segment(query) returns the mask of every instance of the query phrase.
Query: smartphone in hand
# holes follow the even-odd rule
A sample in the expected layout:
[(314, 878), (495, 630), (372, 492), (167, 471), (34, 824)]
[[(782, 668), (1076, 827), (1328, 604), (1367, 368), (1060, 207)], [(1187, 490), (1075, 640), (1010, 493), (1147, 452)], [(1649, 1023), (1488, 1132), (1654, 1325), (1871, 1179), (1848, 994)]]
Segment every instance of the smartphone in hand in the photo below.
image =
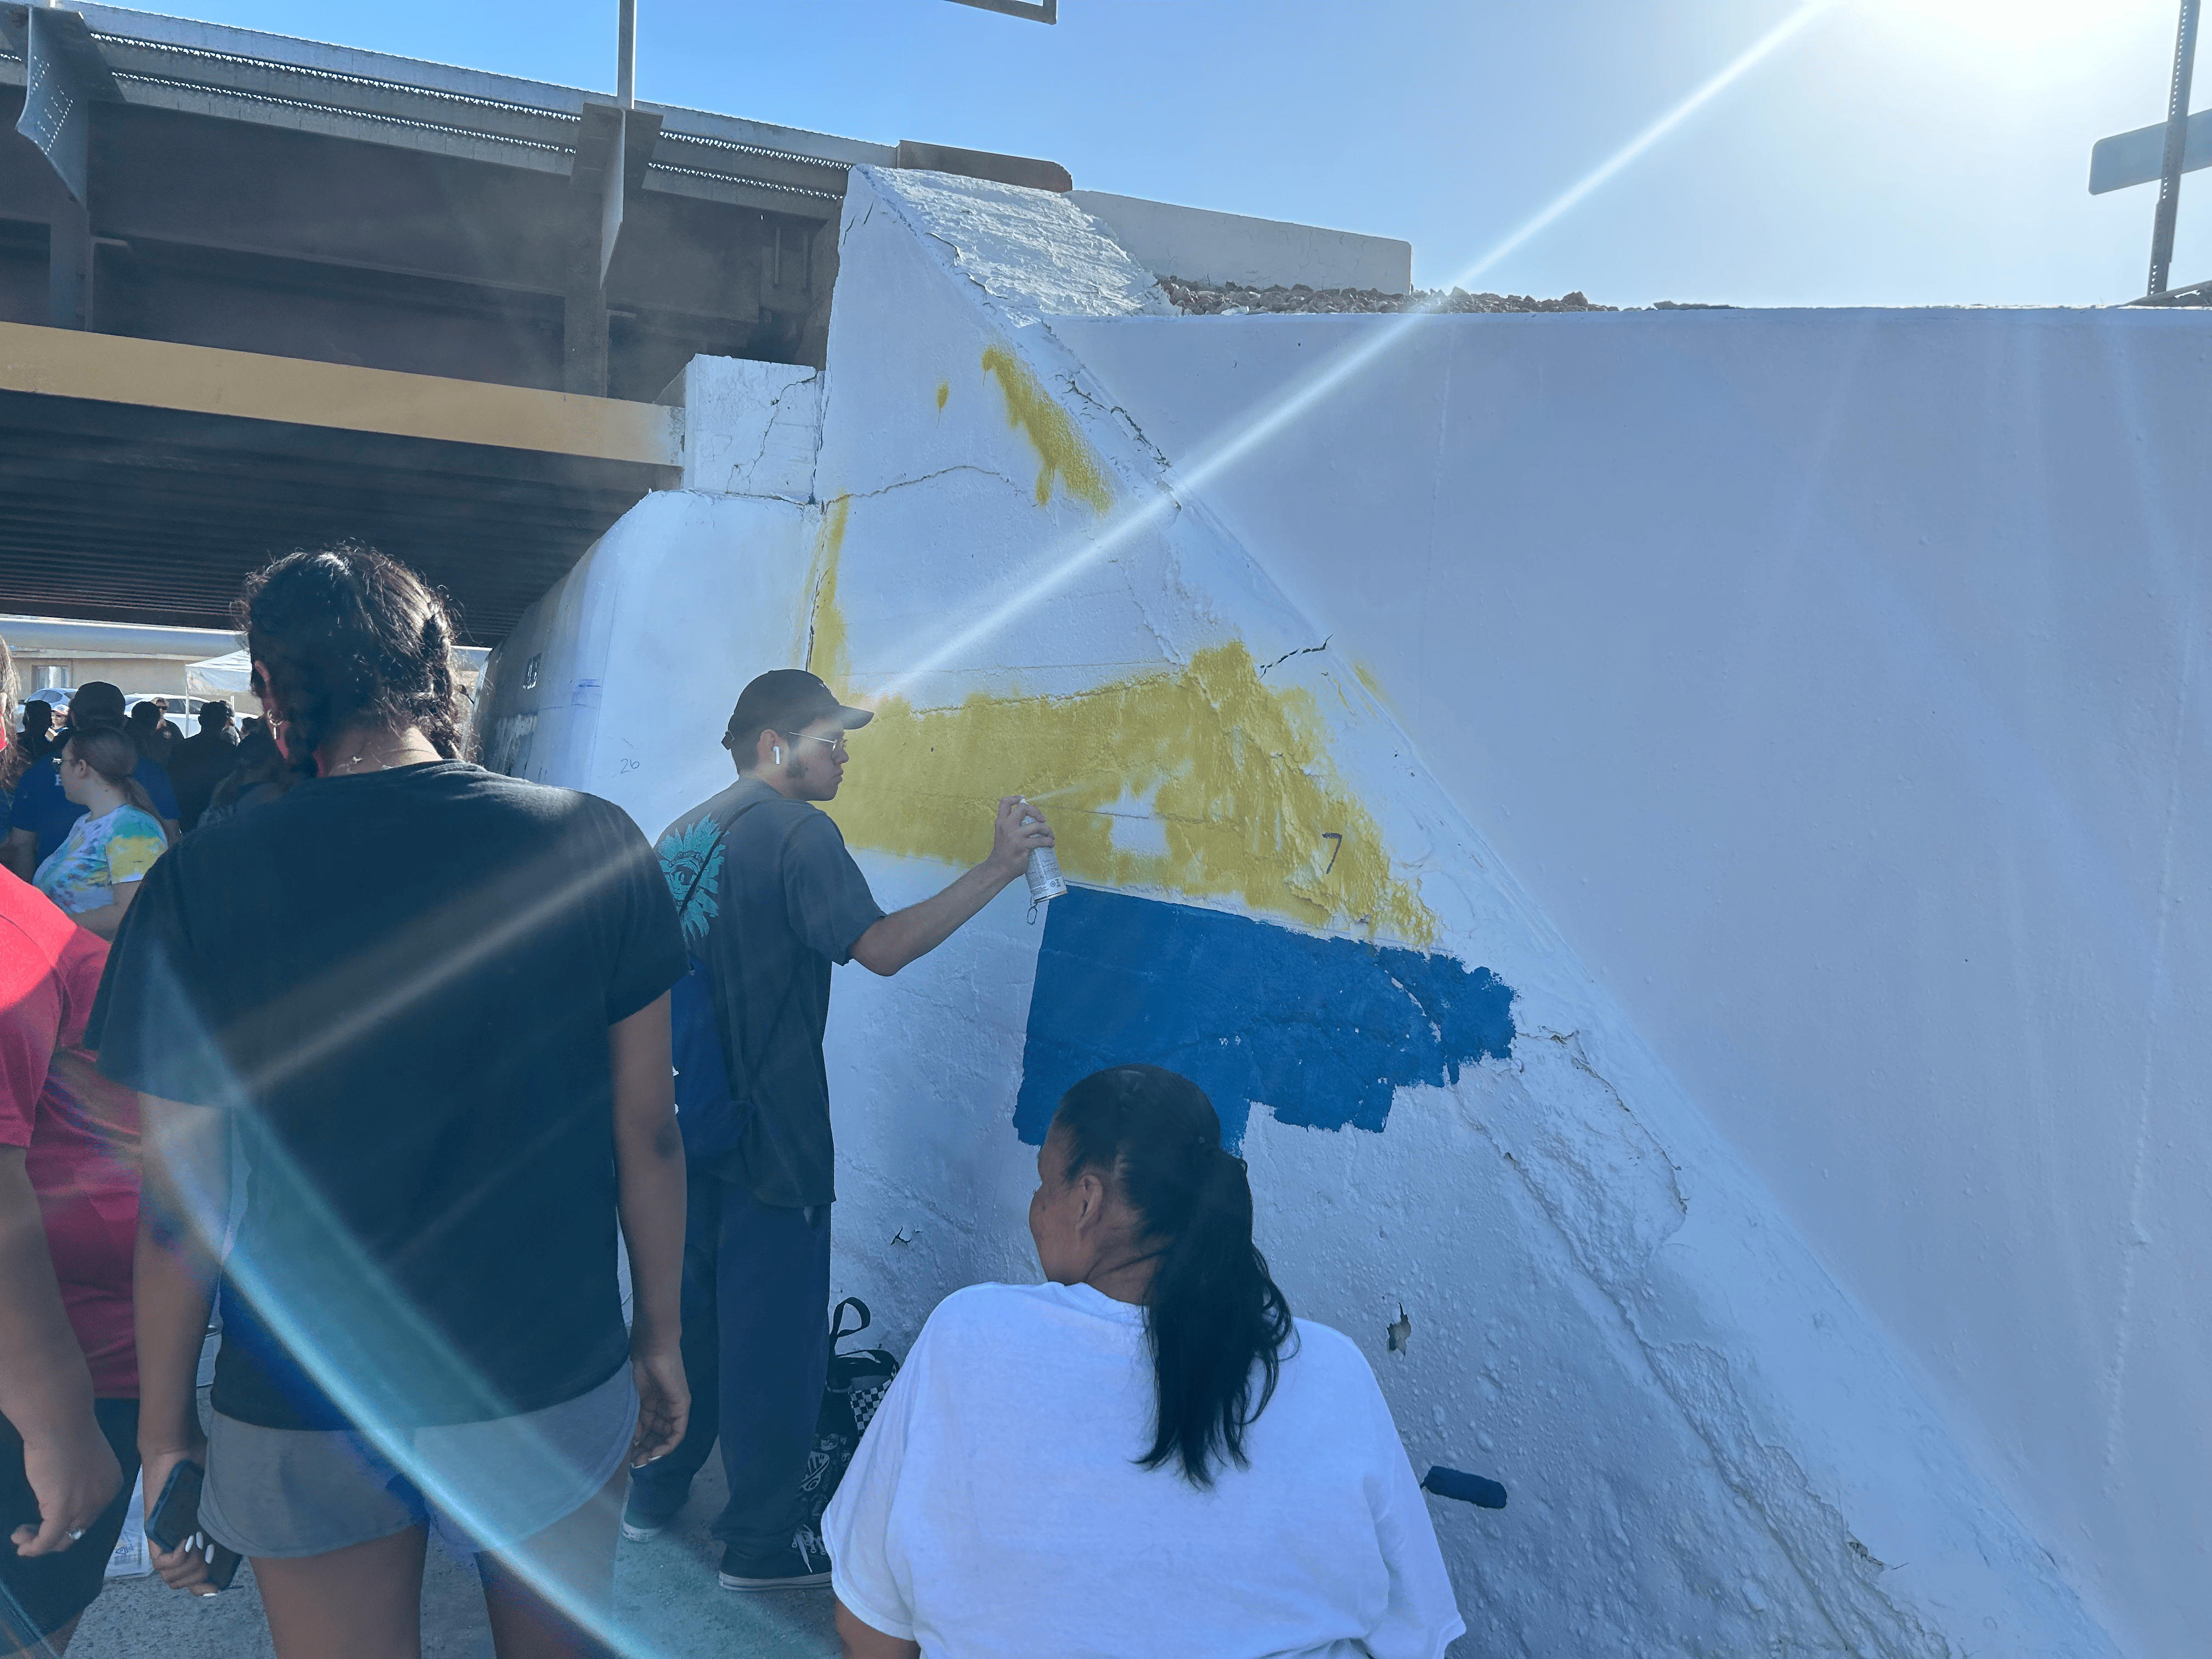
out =
[(233, 1581), (241, 1559), (238, 1553), (205, 1537), (199, 1530), (198, 1514), (204, 1478), (200, 1467), (188, 1461), (179, 1462), (172, 1470), (144, 1526), (148, 1540), (166, 1553), (173, 1553), (187, 1545), (204, 1549), (210, 1571), (207, 1582), (217, 1591), (227, 1589)]

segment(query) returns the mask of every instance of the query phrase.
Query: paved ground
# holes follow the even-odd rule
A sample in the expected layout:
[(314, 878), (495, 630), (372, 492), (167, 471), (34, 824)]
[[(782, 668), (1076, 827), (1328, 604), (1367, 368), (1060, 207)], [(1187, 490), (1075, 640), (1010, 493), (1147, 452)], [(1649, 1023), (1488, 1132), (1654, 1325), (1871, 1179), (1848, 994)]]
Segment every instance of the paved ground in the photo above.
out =
[[(831, 1594), (827, 1589), (741, 1595), (720, 1590), (714, 1577), (720, 1554), (705, 1530), (725, 1496), (718, 1464), (711, 1460), (678, 1522), (650, 1544), (621, 1543), (617, 1571), (617, 1608), (635, 1638), (624, 1651), (641, 1659), (740, 1659), (757, 1654), (784, 1659), (834, 1659)], [(70, 1659), (274, 1659), (265, 1622), (246, 1566), (228, 1593), (199, 1600), (168, 1591), (155, 1577), (110, 1580), (101, 1598), (87, 1613), (69, 1650)], [(426, 1659), (490, 1659), (490, 1642), (473, 1565), (443, 1553), (433, 1540), (423, 1593), (422, 1650)]]

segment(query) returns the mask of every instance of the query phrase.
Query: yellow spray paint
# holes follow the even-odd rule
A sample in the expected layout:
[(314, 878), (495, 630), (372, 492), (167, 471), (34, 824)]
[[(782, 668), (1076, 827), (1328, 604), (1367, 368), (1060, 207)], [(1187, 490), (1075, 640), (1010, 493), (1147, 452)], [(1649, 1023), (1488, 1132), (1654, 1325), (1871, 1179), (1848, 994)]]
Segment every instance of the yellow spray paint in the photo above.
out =
[(1398, 712), (1396, 704), (1384, 688), (1379, 675), (1371, 664), (1364, 659), (1354, 659), (1352, 665), (1355, 675), (1361, 684), (1376, 701), (1395, 713)]
[[(1104, 514), (1113, 500), (1103, 463), (1064, 408), (1048, 394), (1024, 364), (1006, 349), (994, 344), (981, 354), (981, 368), (997, 380), (1006, 404), (1008, 425), (1024, 430), (1041, 459), (1035, 497), (1040, 507), (1049, 502), (1055, 476), (1066, 491)], [(945, 394), (940, 392), (940, 409)]]
[(851, 667), (848, 632), (837, 597), (838, 567), (851, 506), (851, 496), (840, 495), (826, 505), (813, 552), (811, 586), (813, 597), (804, 664), (842, 696), (848, 692)]
[[(1000, 794), (1048, 798), (1062, 869), (1075, 880), (1113, 887), (1153, 887), (1198, 896), (1237, 896), (1251, 907), (1316, 927), (1347, 927), (1425, 946), (1435, 939), (1437, 922), (1410, 885), (1395, 876), (1377, 824), (1340, 777), (1328, 754), (1328, 728), (1310, 691), (1267, 686), (1242, 641), (1200, 651), (1182, 672), (1127, 680), (1066, 697), (972, 695), (957, 708), (921, 710), (894, 696), (878, 706), (874, 723), (853, 737), (854, 767), (845, 790), (830, 809), (853, 845), (966, 865), (988, 851), (990, 816)], [(1166, 854), (1116, 846), (1106, 806), (1147, 799), (1165, 835)]]
[(937, 410), (941, 414), (946, 406), (950, 392), (950, 385), (948, 380), (940, 382), (936, 391), (935, 398)]

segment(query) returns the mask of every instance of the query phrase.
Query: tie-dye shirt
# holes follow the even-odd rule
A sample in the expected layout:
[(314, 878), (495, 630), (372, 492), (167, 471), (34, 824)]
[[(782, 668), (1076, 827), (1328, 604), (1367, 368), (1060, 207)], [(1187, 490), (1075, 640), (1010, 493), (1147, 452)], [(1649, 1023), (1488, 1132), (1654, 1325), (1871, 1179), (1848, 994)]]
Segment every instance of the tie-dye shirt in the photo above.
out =
[(72, 825), (62, 845), (38, 867), (33, 884), (65, 912), (73, 915), (100, 908), (114, 902), (113, 887), (141, 879), (167, 848), (161, 823), (138, 807), (125, 804), (98, 817), (87, 816)]

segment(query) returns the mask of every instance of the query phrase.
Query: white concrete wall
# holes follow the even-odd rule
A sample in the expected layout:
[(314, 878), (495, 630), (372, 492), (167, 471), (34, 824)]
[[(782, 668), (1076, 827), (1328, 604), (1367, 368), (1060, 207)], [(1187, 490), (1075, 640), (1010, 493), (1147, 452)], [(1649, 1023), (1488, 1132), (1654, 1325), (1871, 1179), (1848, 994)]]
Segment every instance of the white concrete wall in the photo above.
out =
[[(1256, 962), (1386, 963), (1408, 979), (1486, 972), (1512, 988), (1510, 1050), (1423, 1057), (1420, 1030), (1379, 1059), (1359, 1020), (1403, 1012), (1404, 989), (1262, 974), (1217, 1041), (1300, 1062), (1218, 1105), (1243, 1119), (1267, 1247), (1295, 1307), (1348, 1332), (1372, 1358), (1413, 1458), (1496, 1474), (1515, 1494), (1502, 1514), (1432, 1505), (1477, 1653), (2106, 1655), (2116, 1579), (2027, 1480), (2004, 1435), (1883, 1317), (1723, 1129), (1724, 1107), (1643, 1022), (1613, 960), (1551, 920), (1551, 871), (1613, 879), (1491, 826), (1498, 796), (1471, 788), (1437, 731), (1490, 718), (1477, 699), (1423, 726), (1406, 687), (1497, 653), (1518, 619), (1504, 605), (1468, 610), (1450, 559), (1401, 534), (1408, 500), (1433, 498), (1527, 417), (1516, 386), (1579, 401), (1584, 447), (1661, 405), (1681, 450), (1740, 443), (1725, 404), (1679, 395), (1665, 367), (1698, 380), (1694, 334), (1660, 335), (1626, 403), (1582, 396), (1617, 371), (1573, 348), (1583, 318), (1503, 319), (1533, 333), (1526, 377), (1462, 377), (1454, 419), (1339, 453), (1283, 443), (1262, 463), (1277, 494), (1312, 503), (1347, 490), (1380, 516), (1255, 529), (1240, 498), (1181, 486), (1222, 395), (1181, 429), (1150, 405), (1185, 408), (1152, 345), (1207, 354), (1267, 338), (1237, 319), (1157, 320), (1146, 273), (1063, 199), (969, 180), (859, 170), (846, 205), (812, 504), (677, 495), (641, 504), (501, 650), (495, 714), (523, 652), (541, 659), (532, 775), (608, 793), (653, 831), (729, 775), (714, 737), (745, 678), (799, 659), (878, 707), (835, 811), (886, 905), (922, 896), (986, 849), (989, 800), (1004, 791), (1047, 797), (1078, 893), (1030, 926), (1013, 894), (896, 980), (839, 975), (828, 1049), (841, 1153), (836, 1290), (862, 1293), (902, 1340), (945, 1291), (977, 1278), (1033, 1276), (1022, 1211), (1034, 1174), (1012, 1119), (1068, 1080), (1069, 1046), (1126, 1010), (1066, 1000), (1068, 965), (1114, 968), (1109, 945), (1070, 924), (1109, 908), (1229, 940), (1208, 957), (1147, 957), (1153, 1002), (1204, 1004)], [(1339, 592), (1284, 550), (1323, 545), (1364, 585), (1419, 608), (1422, 626), (1370, 661), (1330, 634)], [(1571, 526), (1641, 474), (1625, 454), (1558, 510)], [(1624, 547), (1699, 521), (1680, 501), (1613, 520)], [(1725, 491), (1769, 500), (1767, 481), (1744, 467), (1707, 483), (1698, 509), (1726, 523)], [(1489, 501), (1450, 495), (1451, 547), (1486, 545)], [(1522, 666), (1518, 707), (1569, 696), (1545, 659)], [(1495, 769), (1553, 770), (1486, 729)], [(1837, 992), (1800, 960), (1775, 967), (1809, 1001)], [(1381, 1066), (1383, 1113), (1337, 1111), (1374, 1076)], [(1717, 818), (1703, 799), (1678, 803), (1686, 825)], [(1686, 626), (1654, 650), (1700, 651)]]
[(779, 499), (673, 490), (652, 494), (611, 528), (568, 576), (530, 610), (491, 658), (476, 726), (483, 763), (504, 773), (592, 792), (624, 805), (648, 836), (732, 779), (731, 763), (719, 744), (736, 691), (763, 660), (785, 659), (803, 647), (811, 509)]
[(819, 441), (822, 379), (816, 370), (800, 366), (700, 356), (691, 360), (661, 398), (686, 410), (683, 484), (685, 489), (720, 494), (772, 497), (805, 504), (811, 500), (816, 452)]
[(1368, 289), (1402, 294), (1411, 289), (1412, 244), (1403, 240), (1171, 204), (1099, 191), (1077, 190), (1068, 198), (1103, 222), (1133, 259), (1153, 274), (1215, 283)]
[[(2131, 312), (1830, 313), (1456, 319), (1212, 319), (1060, 329), (1150, 440), (1180, 467), (1208, 471), (1200, 494), (1345, 657), (1364, 665), (1429, 767), (1674, 1075), (1768, 1182), (1829, 1267), (1933, 1376), (1954, 1416), (1992, 1445), (2050, 1546), (2143, 1653), (2188, 1656), (2212, 1649), (2212, 1322), (2206, 1318), (2212, 1056), (2212, 777), (2205, 564), (2212, 548), (2212, 321)], [(1206, 468), (1221, 441), (1292, 403), (1319, 368), (1364, 351), (1372, 358), (1247, 461)]]

